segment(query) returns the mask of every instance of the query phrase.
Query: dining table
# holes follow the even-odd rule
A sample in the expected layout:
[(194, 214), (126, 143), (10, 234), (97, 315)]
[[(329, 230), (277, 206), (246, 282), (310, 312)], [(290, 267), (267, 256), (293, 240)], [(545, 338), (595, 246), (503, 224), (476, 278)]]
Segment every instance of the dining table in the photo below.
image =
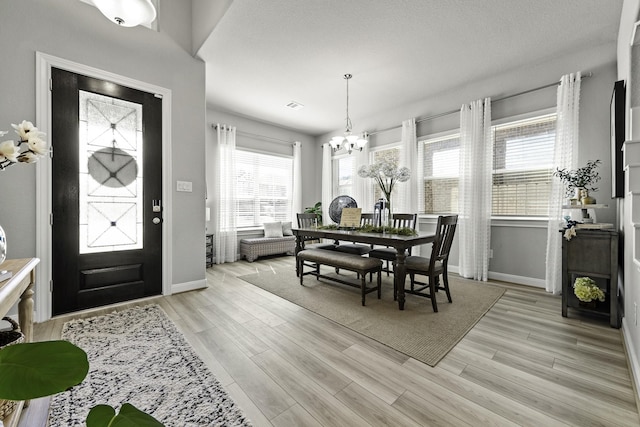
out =
[[(414, 235), (403, 235), (387, 233), (371, 232), (363, 232), (356, 229), (341, 229), (317, 227), (312, 227), (308, 228), (292, 228), (293, 233), (296, 237), (296, 254), (304, 248), (304, 238), (314, 237), (320, 239), (328, 239), (336, 242), (340, 241), (344, 241), (390, 247), (396, 249), (396, 259), (394, 269), (394, 279), (397, 291), (397, 298), (399, 310), (404, 310), (405, 300), (405, 292), (404, 285), (406, 277), (405, 259), (409, 249), (415, 246), (431, 243), (435, 240), (435, 234), (432, 232), (418, 232)], [(296, 265), (296, 273), (299, 273)]]

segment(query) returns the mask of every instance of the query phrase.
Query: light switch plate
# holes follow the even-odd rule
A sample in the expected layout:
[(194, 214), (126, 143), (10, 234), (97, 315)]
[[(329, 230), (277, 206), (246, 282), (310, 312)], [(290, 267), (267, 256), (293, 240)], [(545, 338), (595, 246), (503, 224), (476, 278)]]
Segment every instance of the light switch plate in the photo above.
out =
[(186, 181), (177, 181), (176, 190), (176, 191), (181, 192), (192, 192), (192, 182)]

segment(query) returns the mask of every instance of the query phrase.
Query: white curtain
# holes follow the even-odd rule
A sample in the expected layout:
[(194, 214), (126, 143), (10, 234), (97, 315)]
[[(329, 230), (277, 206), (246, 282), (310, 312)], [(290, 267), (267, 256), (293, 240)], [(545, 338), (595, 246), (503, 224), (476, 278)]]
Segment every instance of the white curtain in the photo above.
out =
[(416, 127), (415, 118), (402, 121), (402, 126), (400, 158), (399, 167), (409, 167), (411, 174), (410, 179), (404, 183), (400, 182), (395, 185), (395, 191), (399, 192), (399, 197), (395, 198), (400, 202), (392, 206), (394, 212), (399, 213), (416, 213), (418, 210), (418, 180), (416, 175), (417, 169), (417, 156)]
[(221, 124), (217, 124), (217, 171), (214, 200), (217, 201), (217, 212), (215, 222), (216, 263), (234, 262), (237, 258), (237, 230), (236, 226), (237, 210), (235, 178), (236, 180), (235, 165), (236, 128)]
[[(399, 166), (404, 166), (409, 168), (411, 173), (409, 180), (403, 183), (398, 183), (396, 187), (401, 196), (397, 198), (400, 202), (399, 206), (393, 208), (394, 212), (399, 213), (418, 213), (420, 205), (420, 183), (423, 182), (423, 172), (422, 167), (423, 161), (418, 149), (415, 118), (403, 120), (402, 125), (401, 143), (402, 143), (400, 163)], [(420, 247), (418, 246), (412, 248), (412, 255), (420, 255)], [(415, 228), (418, 229), (418, 223)]]
[[(557, 92), (557, 111), (556, 134), (554, 154), (554, 167), (574, 169), (577, 164), (579, 125), (579, 104), (581, 80), (580, 72), (562, 76)], [(548, 216), (549, 216), (547, 236), (546, 265), (546, 290), (554, 294), (561, 294), (562, 284), (562, 235), (559, 231), (564, 225), (562, 205), (565, 198), (564, 187), (559, 179), (552, 179)]]
[(330, 224), (331, 220), (329, 216), (329, 206), (333, 199), (332, 192), (333, 194), (332, 183), (332, 150), (329, 144), (325, 143), (322, 147), (323, 148), (322, 157), (322, 200), (323, 224)]
[(493, 144), (491, 138), (491, 104), (490, 97), (462, 106), (460, 116), (460, 166), (459, 199), (459, 216), (460, 274), (464, 277), (487, 282), (489, 258), (491, 223)]
[(369, 178), (363, 178), (358, 175), (358, 170), (363, 166), (368, 166), (370, 162), (369, 155), (369, 144), (366, 144), (361, 151), (355, 150), (352, 155), (354, 156), (352, 177), (353, 177), (352, 197), (356, 200), (358, 207), (362, 208), (362, 213), (368, 213), (373, 212), (374, 205), (372, 187), (372, 180)]
[(297, 213), (303, 213), (302, 200), (302, 165), (301, 152), (302, 142), (296, 141), (293, 145), (293, 178), (292, 189), (291, 220), (297, 225)]

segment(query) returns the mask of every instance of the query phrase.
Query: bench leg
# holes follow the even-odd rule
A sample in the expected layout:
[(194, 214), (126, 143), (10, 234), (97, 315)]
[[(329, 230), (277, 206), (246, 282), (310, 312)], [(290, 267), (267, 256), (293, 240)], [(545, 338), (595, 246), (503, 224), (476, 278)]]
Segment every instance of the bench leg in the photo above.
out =
[(366, 274), (363, 274), (361, 278), (361, 290), (362, 306), (365, 306), (366, 285)]
[(381, 299), (381, 270), (378, 270), (377, 277), (377, 289), (378, 299)]
[(316, 280), (319, 280), (320, 268), (320, 264), (318, 263), (316, 263)]

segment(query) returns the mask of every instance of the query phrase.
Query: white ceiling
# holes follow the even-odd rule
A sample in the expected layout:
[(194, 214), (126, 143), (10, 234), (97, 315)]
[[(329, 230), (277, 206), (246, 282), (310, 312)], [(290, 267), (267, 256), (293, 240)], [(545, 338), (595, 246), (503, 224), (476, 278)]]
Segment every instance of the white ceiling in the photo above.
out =
[[(569, 53), (574, 49), (616, 41), (623, 0), (234, 0), (198, 53), (207, 64), (207, 102), (211, 107), (291, 128), (313, 135), (319, 135), (344, 127), (346, 100), (345, 73), (354, 74), (350, 84), (350, 115), (357, 129), (357, 118), (369, 116), (427, 98), (450, 88)], [(306, 107), (296, 112), (284, 106), (292, 100)]]

